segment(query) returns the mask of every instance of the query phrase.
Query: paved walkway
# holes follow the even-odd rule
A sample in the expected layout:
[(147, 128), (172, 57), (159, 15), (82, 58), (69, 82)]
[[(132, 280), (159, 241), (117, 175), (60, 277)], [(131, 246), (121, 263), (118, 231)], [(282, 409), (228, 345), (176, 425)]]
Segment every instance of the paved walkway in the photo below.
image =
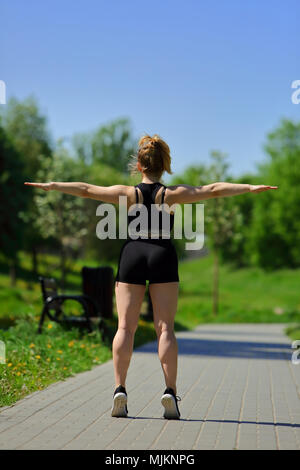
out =
[(259, 325), (204, 325), (191, 332), (177, 334), (180, 355), (179, 361), (178, 393), (182, 398), (180, 406), (182, 417), (180, 421), (163, 420), (160, 397), (164, 389), (162, 372), (156, 353), (156, 343), (149, 343), (134, 352), (127, 382), (129, 415), (127, 419), (110, 418), (113, 388), (113, 370), (111, 361), (30, 395), (13, 406), (0, 409), (0, 449), (179, 449), (300, 449), (300, 366), (291, 363), (291, 342), (283, 333), (284, 325)]

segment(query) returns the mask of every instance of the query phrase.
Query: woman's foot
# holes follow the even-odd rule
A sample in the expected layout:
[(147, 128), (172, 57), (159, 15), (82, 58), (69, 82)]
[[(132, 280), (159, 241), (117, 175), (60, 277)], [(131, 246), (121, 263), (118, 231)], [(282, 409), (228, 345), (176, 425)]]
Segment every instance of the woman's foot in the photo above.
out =
[(127, 395), (126, 391), (124, 387), (120, 385), (115, 390), (113, 398), (113, 407), (111, 411), (111, 416), (114, 417), (127, 417), (128, 413), (127, 404)]
[(164, 416), (165, 419), (180, 419), (180, 413), (179, 411), (177, 402), (181, 400), (181, 398), (175, 395), (174, 389), (170, 388), (166, 388), (166, 389), (161, 399), (161, 402), (165, 409)]

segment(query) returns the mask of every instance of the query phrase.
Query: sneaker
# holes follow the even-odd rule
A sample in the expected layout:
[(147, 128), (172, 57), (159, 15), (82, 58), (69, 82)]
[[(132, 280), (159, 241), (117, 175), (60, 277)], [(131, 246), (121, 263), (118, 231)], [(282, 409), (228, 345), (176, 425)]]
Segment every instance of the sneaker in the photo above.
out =
[(113, 398), (113, 407), (111, 411), (111, 416), (114, 417), (127, 417), (128, 413), (127, 404), (127, 395), (126, 391), (124, 387), (120, 385), (115, 390)]
[(164, 416), (165, 419), (180, 419), (180, 413), (179, 411), (177, 402), (182, 400), (181, 399), (181, 398), (175, 395), (174, 390), (171, 388), (166, 388), (166, 389), (161, 399), (161, 402), (165, 409)]

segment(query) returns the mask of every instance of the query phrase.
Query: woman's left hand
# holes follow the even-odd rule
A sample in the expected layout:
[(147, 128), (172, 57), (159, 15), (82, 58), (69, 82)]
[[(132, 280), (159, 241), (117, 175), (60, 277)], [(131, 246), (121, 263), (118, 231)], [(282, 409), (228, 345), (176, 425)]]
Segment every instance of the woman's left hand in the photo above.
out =
[(259, 185), (250, 185), (250, 192), (255, 193), (257, 193), (273, 189), (278, 189), (278, 187), (277, 186)]

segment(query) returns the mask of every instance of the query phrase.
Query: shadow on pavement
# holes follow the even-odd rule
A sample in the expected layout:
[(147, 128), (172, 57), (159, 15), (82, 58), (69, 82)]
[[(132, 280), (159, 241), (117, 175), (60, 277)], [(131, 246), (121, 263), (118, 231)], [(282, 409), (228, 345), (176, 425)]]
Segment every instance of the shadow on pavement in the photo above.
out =
[[(206, 423), (204, 422), (228, 423), (233, 424), (231, 423), (242, 424), (249, 424), (267, 426), (280, 426), (285, 427), (300, 428), (300, 424), (287, 423), (283, 422), (275, 422), (277, 423), (271, 422), (258, 421), (238, 420), (225, 420), (203, 419), (188, 419), (182, 418), (178, 421), (185, 422), (199, 422)], [(155, 417), (146, 417), (140, 416), (135, 417), (133, 416), (128, 416), (128, 418), (133, 419), (157, 420), (161, 420), (166, 421), (162, 416), (161, 418)]]
[[(195, 355), (213, 357), (249, 358), (258, 359), (283, 360), (291, 360), (292, 352), (291, 346), (287, 343), (271, 343), (244, 341), (237, 341), (227, 340), (229, 341), (210, 339), (177, 338), (179, 355)], [(136, 349), (137, 352), (142, 353), (157, 353), (157, 342), (153, 342), (144, 345)]]

